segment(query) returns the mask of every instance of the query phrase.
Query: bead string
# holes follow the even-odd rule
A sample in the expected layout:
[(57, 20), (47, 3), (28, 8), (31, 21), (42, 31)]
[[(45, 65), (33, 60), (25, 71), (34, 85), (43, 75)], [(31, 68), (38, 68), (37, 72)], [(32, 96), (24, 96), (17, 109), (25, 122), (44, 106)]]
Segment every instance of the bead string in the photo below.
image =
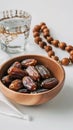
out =
[[(37, 25), (34, 27), (34, 29), (33, 29), (33, 37), (34, 37), (34, 41), (35, 41), (35, 43), (37, 43), (41, 48), (45, 49), (45, 51), (47, 52), (49, 57), (61, 63), (62, 65), (69, 65), (69, 64), (73, 64), (73, 46), (69, 45), (66, 44), (65, 42), (59, 42), (59, 40), (55, 40), (50, 36), (50, 31), (44, 22), (40, 23), (40, 25)], [(58, 48), (59, 47), (60, 49), (67, 51), (70, 55), (69, 58), (66, 57), (66, 58), (64, 58), (61, 61), (58, 56), (55, 56), (55, 53), (52, 48), (49, 44), (53, 45), (53, 46)], [(43, 36), (47, 40), (47, 43), (42, 40), (42, 38), (40, 37), (41, 33)], [(48, 45), (47, 43), (49, 43)]]

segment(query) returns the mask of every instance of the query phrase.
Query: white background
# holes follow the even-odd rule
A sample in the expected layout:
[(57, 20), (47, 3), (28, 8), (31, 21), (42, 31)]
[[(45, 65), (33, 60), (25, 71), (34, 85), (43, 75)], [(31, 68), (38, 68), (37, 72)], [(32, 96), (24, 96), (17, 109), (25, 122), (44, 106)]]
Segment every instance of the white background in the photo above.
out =
[[(20, 110), (24, 112), (25, 113), (29, 113), (27, 114), (32, 115), (33, 119), (31, 122), (27, 122), (22, 120), (9, 117), (7, 117), (0, 115), (0, 129), (3, 130), (21, 130), (39, 130), (37, 129), (45, 130), (43, 129), (50, 130), (73, 130), (73, 64), (72, 66), (64, 67), (65, 69), (66, 77), (64, 86), (60, 93), (54, 99), (47, 103), (39, 106), (29, 107), (23, 106), (19, 106)], [(31, 27), (32, 27), (32, 29), (35, 24), (39, 24), (40, 22), (45, 21), (50, 29), (51, 29), (51, 33), (55, 39), (58, 39), (67, 43), (73, 45), (73, 0), (0, 0), (0, 10), (13, 9), (21, 9), (29, 12), (32, 16), (32, 20)], [(30, 41), (29, 39), (30, 44), (27, 45), (28, 51), (27, 49), (26, 53), (31, 53), (47, 55), (46, 53), (34, 44), (32, 37), (32, 32), (31, 30)], [(57, 49), (55, 54), (62, 58), (68, 56), (68, 54), (64, 52)], [(6, 61), (8, 57), (6, 54), (7, 58), (5, 56), (5, 59)], [(0, 63), (2, 63), (1, 59), (0, 61)]]

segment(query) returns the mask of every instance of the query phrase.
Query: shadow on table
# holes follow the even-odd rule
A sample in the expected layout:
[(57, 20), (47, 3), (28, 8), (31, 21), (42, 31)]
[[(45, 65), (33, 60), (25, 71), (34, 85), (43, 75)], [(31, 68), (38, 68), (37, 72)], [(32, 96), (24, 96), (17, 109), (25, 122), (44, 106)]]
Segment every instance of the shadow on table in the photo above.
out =
[(66, 86), (54, 99), (47, 103), (40, 106), (41, 108), (44, 107), (45, 109), (45, 107), (49, 110), (50, 108), (52, 112), (53, 109), (53, 111), (57, 111), (58, 112), (63, 111), (67, 112), (68, 111), (73, 110), (73, 88), (72, 88), (68, 86)]
[(22, 111), (24, 113), (28, 113), (30, 116), (32, 114), (34, 116), (36, 112), (36, 116), (39, 117), (39, 115), (43, 114), (43, 115), (47, 116), (47, 114), (53, 113), (51, 114), (57, 113), (55, 114), (64, 113), (68, 113), (68, 111), (73, 111), (73, 89), (71, 87), (67, 86), (65, 87), (61, 90), (61, 91), (55, 98), (48, 102), (44, 104), (36, 106), (32, 106), (26, 107), (28, 106), (22, 106), (22, 105), (18, 107), (20, 111)]

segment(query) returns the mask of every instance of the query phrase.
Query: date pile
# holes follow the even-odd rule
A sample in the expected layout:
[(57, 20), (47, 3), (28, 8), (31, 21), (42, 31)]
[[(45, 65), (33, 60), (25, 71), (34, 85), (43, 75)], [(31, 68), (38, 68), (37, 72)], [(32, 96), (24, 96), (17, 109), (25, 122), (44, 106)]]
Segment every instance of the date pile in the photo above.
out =
[(12, 64), (8, 69), (5, 76), (2, 79), (3, 84), (10, 89), (21, 93), (38, 93), (46, 91), (51, 89), (57, 85), (58, 83), (58, 81), (53, 75), (50, 71), (50, 70), (46, 68), (46, 67), (41, 64), (40, 65), (36, 59), (26, 59), (20, 62), (17, 61)]

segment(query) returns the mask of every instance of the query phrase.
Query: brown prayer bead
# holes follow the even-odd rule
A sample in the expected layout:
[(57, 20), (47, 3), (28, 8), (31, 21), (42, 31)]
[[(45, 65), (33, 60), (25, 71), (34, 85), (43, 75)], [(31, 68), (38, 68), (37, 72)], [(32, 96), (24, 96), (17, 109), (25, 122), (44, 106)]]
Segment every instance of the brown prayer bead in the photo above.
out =
[(50, 57), (55, 55), (55, 52), (51, 50), (48, 52), (48, 56)]
[(46, 39), (47, 41), (47, 42), (51, 43), (49, 42), (53, 41), (53, 38), (49, 36), (48, 35)]
[(40, 26), (38, 25), (36, 25), (33, 30), (33, 32), (39, 31), (40, 30)]
[(38, 33), (37, 31), (33, 33), (34, 38), (35, 37), (39, 36), (39, 31)]
[(69, 60), (68, 58), (63, 58), (61, 61), (62, 65), (68, 65), (70, 61)]
[(39, 46), (42, 48), (44, 48), (44, 44), (41, 40), (39, 43)]
[(43, 22), (41, 22), (40, 25), (41, 28), (43, 25), (47, 25)]
[(40, 40), (41, 41), (43, 40), (38, 36), (36, 37), (35, 37), (34, 41), (39, 44)]
[(46, 28), (48, 27), (46, 25), (42, 25), (41, 28), (42, 31)]
[(72, 50), (73, 50), (73, 47), (71, 45), (67, 45), (69, 46), (65, 47), (65, 50), (69, 52)]
[(53, 49), (52, 48), (51, 46), (50, 46), (44, 46), (45, 51), (47, 52)]
[(49, 36), (49, 32), (45, 32), (43, 33), (44, 37), (45, 37)]
[(58, 40), (54, 40), (50, 42), (56, 47), (58, 47), (59, 40), (58, 42)]
[(57, 61), (59, 60), (59, 57), (57, 56), (51, 56), (51, 58)]

